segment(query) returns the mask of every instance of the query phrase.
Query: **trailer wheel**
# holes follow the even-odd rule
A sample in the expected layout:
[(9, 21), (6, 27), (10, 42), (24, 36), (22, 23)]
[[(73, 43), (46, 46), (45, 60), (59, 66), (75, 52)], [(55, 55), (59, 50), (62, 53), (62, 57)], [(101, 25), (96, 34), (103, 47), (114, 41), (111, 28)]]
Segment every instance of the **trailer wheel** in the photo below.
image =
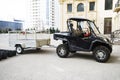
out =
[(101, 62), (107, 62), (110, 57), (110, 51), (107, 47), (103, 46), (100, 46), (96, 47), (93, 51), (93, 55), (96, 61)]
[(66, 44), (62, 44), (58, 46), (56, 51), (58, 56), (62, 58), (64, 58), (68, 57), (69, 53), (68, 46)]
[(16, 46), (16, 53), (21, 54), (24, 52), (24, 49), (19, 45), (20, 46)]

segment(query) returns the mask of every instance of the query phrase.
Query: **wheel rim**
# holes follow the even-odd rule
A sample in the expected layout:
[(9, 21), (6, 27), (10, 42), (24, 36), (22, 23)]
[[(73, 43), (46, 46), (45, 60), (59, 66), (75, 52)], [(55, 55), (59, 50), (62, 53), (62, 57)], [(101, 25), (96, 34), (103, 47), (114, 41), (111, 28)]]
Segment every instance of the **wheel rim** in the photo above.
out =
[(64, 48), (60, 48), (59, 51), (59, 55), (63, 56), (67, 53), (66, 52)]
[(22, 52), (22, 48), (21, 47), (17, 47), (17, 50), (16, 48), (17, 53), (21, 53)]
[(106, 53), (102, 50), (98, 50), (96, 54), (96, 57), (101, 60), (105, 59), (106, 57)]

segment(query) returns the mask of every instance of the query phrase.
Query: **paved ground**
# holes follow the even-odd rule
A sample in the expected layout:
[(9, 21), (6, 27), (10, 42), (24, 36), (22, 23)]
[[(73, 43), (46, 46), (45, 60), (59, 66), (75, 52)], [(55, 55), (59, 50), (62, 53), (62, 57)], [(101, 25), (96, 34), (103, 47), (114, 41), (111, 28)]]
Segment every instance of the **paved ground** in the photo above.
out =
[[(68, 58), (62, 59), (64, 58), (60, 58), (56, 55), (55, 48), (45, 46), (39, 51), (32, 50), (28, 51), (25, 51), (25, 54), (15, 56), (4, 60), (0, 61), (0, 80), (120, 80), (120, 46), (115, 45), (110, 59), (108, 62), (109, 63), (99, 63), (94, 60), (91, 54), (87, 53), (79, 52), (77, 52), (78, 54), (73, 55)], [(0, 43), (3, 47), (5, 43)], [(54, 40), (53, 42), (55, 43)]]

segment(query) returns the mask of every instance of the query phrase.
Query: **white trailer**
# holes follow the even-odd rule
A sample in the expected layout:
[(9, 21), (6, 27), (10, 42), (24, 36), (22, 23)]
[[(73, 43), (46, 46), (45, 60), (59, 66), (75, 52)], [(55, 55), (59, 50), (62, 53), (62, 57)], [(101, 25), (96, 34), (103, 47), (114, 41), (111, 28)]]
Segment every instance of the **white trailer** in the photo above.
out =
[(45, 45), (50, 45), (50, 35), (45, 33), (36, 33), (36, 31), (9, 31), (9, 46), (11, 47), (15, 47), (16, 48), (16, 52), (19, 54), (23, 53), (24, 49), (31, 48), (36, 48), (37, 49)]

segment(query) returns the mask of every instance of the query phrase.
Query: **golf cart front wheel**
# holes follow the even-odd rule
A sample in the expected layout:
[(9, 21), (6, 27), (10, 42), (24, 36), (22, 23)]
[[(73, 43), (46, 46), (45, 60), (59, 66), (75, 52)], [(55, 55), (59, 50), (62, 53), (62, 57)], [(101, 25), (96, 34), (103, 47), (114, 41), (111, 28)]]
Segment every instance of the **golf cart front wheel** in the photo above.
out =
[(66, 44), (62, 44), (58, 46), (56, 51), (58, 56), (62, 58), (64, 58), (68, 57), (69, 53), (68, 46)]
[(107, 47), (103, 46), (100, 46), (96, 47), (93, 51), (93, 55), (96, 61), (101, 62), (107, 62), (109, 60), (110, 56), (110, 51)]
[(16, 53), (21, 54), (23, 53), (24, 49), (20, 46), (16, 46)]

